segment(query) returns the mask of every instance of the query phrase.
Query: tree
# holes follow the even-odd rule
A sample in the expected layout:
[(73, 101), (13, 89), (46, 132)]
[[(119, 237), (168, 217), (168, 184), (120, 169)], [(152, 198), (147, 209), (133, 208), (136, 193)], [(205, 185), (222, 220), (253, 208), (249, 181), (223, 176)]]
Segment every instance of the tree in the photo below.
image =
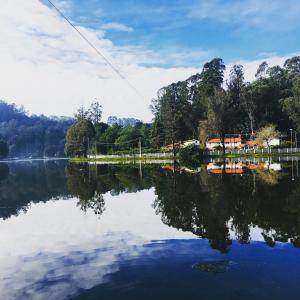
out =
[(251, 134), (252, 136), (254, 134), (255, 118), (256, 104), (254, 100), (253, 95), (252, 87), (249, 83), (248, 85), (244, 86), (241, 97), (243, 106), (249, 121), (249, 125)]
[(90, 119), (89, 118), (89, 111), (87, 110), (81, 105), (77, 111), (74, 115), (75, 118), (77, 122), (84, 120)]
[(267, 62), (265, 61), (263, 62), (259, 65), (259, 66), (255, 75), (256, 78), (259, 79), (265, 78), (267, 74), (267, 71), (269, 67)]
[(163, 126), (161, 122), (160, 118), (157, 114), (154, 119), (150, 132), (150, 142), (153, 147), (158, 148), (162, 146), (165, 139), (164, 133), (163, 130)]
[(210, 95), (209, 96), (213, 95), (215, 88), (221, 88), (223, 82), (224, 76), (224, 72), (226, 68), (224, 63), (222, 59), (220, 58), (215, 58), (209, 62), (205, 63), (201, 74), (202, 83), (201, 84), (205, 91), (206, 95)]
[(0, 159), (3, 159), (7, 157), (9, 153), (9, 148), (7, 142), (6, 142), (2, 140), (0, 140)]
[(90, 107), (88, 111), (88, 114), (89, 118), (94, 125), (100, 123), (102, 115), (102, 107), (100, 103), (98, 102), (93, 102)]
[(300, 56), (296, 56), (286, 60), (284, 64), (284, 68), (290, 73), (293, 73), (300, 74)]
[[(192, 137), (195, 132), (193, 125), (192, 118), (187, 116), (192, 110), (190, 101), (189, 103), (187, 82), (178, 82), (170, 85), (159, 90), (157, 98), (152, 100), (152, 111), (157, 119), (156, 124), (156, 130), (160, 135), (160, 137), (164, 137), (164, 143), (172, 143), (174, 148), (175, 143), (180, 140), (186, 139), (188, 137)], [(175, 148), (174, 153), (175, 155)]]
[(229, 123), (228, 121), (229, 115), (227, 114), (228, 110), (228, 96), (227, 96), (225, 91), (221, 89), (220, 90), (216, 90), (214, 96), (210, 97), (208, 111), (208, 128), (210, 128), (211, 132), (211, 133), (215, 134), (220, 137), (223, 147), (223, 153), (225, 156), (225, 135), (228, 129), (228, 125)]
[(71, 127), (67, 130), (65, 149), (65, 154), (68, 156), (80, 156), (87, 157), (88, 151), (89, 146), (91, 141), (95, 135), (95, 130), (93, 125), (90, 121), (86, 120), (81, 120), (76, 123)]
[(293, 123), (297, 131), (300, 131), (300, 78), (296, 77), (293, 82), (293, 90), (292, 88), (293, 94), (294, 95), (283, 100), (283, 111), (286, 112), (289, 118)]
[(233, 133), (235, 130), (241, 131), (244, 124), (245, 112), (242, 101), (242, 90), (244, 86), (244, 73), (242, 65), (234, 65), (230, 71), (229, 80), (227, 83), (228, 91), (228, 107), (227, 111), (228, 119), (227, 121), (229, 122), (228, 126)]
[(274, 139), (279, 137), (280, 135), (280, 134), (276, 129), (275, 125), (271, 124), (262, 128), (256, 133), (256, 137), (255, 141), (259, 146), (263, 147), (267, 146), (267, 147), (269, 151), (270, 146), (270, 142)]

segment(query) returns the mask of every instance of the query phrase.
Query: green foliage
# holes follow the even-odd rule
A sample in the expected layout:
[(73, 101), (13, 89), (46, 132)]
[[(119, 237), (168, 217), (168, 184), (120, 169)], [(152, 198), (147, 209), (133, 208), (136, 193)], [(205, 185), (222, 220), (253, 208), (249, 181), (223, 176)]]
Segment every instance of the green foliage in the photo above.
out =
[(287, 98), (283, 100), (283, 109), (287, 114), (292, 122), (296, 130), (300, 131), (300, 77), (295, 77), (293, 81), (292, 96)]
[(7, 157), (9, 153), (9, 148), (7, 142), (6, 142), (2, 140), (0, 140), (0, 159), (3, 159)]
[(258, 68), (256, 75), (256, 80), (250, 83), (245, 83), (243, 66), (235, 65), (231, 68), (229, 79), (224, 90), (224, 76), (225, 66), (222, 60), (217, 58), (205, 64), (201, 74), (196, 74), (184, 81), (174, 83), (159, 90), (157, 97), (152, 104), (152, 110), (154, 114), (154, 121), (151, 133), (151, 143), (157, 147), (166, 144), (199, 137), (203, 144), (203, 137), (215, 136), (223, 139), (226, 134), (240, 133), (254, 135), (254, 131), (273, 123), (279, 131), (287, 132), (290, 127), (300, 131), (300, 57), (296, 56), (289, 59), (285, 62), (283, 68), (279, 66), (268, 67), (267, 62), (263, 62)]
[(256, 133), (256, 137), (255, 141), (258, 145), (262, 147), (266, 145), (267, 145), (268, 148), (270, 148), (270, 141), (273, 139), (278, 138), (280, 134), (279, 133), (276, 129), (275, 125), (269, 125), (262, 128)]
[(0, 101), (0, 139), (4, 139), (7, 143), (9, 147), (9, 157), (25, 157), (32, 156), (36, 157), (51, 156), (64, 156), (65, 135), (67, 130), (73, 123), (73, 119), (62, 117), (49, 117), (33, 115), (29, 117), (23, 107), (18, 108), (15, 104), (9, 104), (3, 101)]
[(73, 125), (73, 126), (68, 129), (66, 137), (65, 152), (66, 155), (71, 157), (76, 156), (80, 156), (87, 157), (89, 147), (91, 142), (95, 135), (95, 129), (93, 125), (89, 120), (84, 120), (84, 119), (80, 121), (79, 121)]

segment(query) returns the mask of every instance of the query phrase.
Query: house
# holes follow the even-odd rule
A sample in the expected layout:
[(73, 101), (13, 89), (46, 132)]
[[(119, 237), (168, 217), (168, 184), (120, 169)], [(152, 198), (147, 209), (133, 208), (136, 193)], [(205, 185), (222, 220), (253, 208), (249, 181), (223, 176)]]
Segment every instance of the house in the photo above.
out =
[[(269, 141), (269, 147), (279, 146), (280, 144), (280, 140), (279, 138), (275, 138), (270, 140)], [(266, 148), (268, 147), (268, 146), (266, 142), (264, 144), (265, 149)]]
[(200, 145), (200, 142), (198, 140), (192, 139), (191, 140), (187, 140), (183, 142), (182, 141), (181, 147), (185, 147), (193, 145), (198, 146)]
[[(240, 149), (242, 144), (242, 140), (239, 136), (238, 138), (225, 138), (224, 140), (225, 148), (228, 149), (236, 149), (236, 148)], [(215, 139), (211, 139), (206, 142), (206, 148), (209, 150), (213, 150), (218, 147), (223, 147), (222, 140), (218, 138), (213, 138)]]
[[(254, 149), (258, 147), (257, 143), (255, 141), (251, 140), (244, 140), (240, 137), (236, 138), (225, 138), (224, 142), (225, 146), (225, 149)], [(211, 150), (213, 150), (218, 147), (223, 147), (222, 142), (222, 140), (218, 138), (214, 138), (207, 141), (206, 145), (206, 149)], [(278, 138), (274, 138), (269, 141), (269, 145), (270, 147), (279, 146), (280, 144), (280, 139)], [(268, 147), (266, 141), (263, 145), (265, 149), (266, 148)]]
[[(180, 148), (184, 148), (188, 146), (193, 145), (199, 146), (200, 144), (201, 143), (197, 140), (193, 139), (189, 140), (187, 140), (182, 142), (180, 141), (176, 143), (174, 143), (174, 147), (177, 149)], [(169, 144), (164, 146), (161, 148), (168, 150), (174, 149), (173, 148), (173, 144)]]

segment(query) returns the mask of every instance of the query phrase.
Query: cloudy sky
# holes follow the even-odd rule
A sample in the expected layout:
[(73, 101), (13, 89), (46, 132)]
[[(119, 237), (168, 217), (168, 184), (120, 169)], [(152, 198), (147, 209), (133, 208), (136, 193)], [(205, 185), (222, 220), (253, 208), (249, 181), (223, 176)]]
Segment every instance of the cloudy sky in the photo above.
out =
[(215, 57), (222, 57), (229, 68), (234, 63), (244, 63), (247, 80), (252, 80), (258, 64), (265, 59), (270, 65), (282, 64), (286, 58), (300, 52), (300, 37), (299, 30), (300, 0), (294, 0), (161, 0), (121, 0), (57, 0), (53, 1), (77, 27), (114, 65), (135, 89), (117, 75), (79, 36), (66, 21), (62, 19), (46, 0), (0, 0), (0, 99), (22, 105), (31, 113), (50, 115), (62, 115), (71, 116), (79, 105), (88, 106), (95, 98), (102, 103), (104, 110), (104, 120), (111, 115), (136, 117), (149, 122), (152, 117), (148, 107), (159, 88), (174, 81), (183, 80), (202, 69), (203, 63)]

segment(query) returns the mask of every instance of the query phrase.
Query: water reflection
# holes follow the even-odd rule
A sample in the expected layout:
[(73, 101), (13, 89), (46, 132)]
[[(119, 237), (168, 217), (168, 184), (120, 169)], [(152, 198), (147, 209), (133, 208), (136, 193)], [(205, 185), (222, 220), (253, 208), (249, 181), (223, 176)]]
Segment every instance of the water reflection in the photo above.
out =
[(69, 196), (66, 185), (66, 179), (64, 169), (66, 163), (63, 161), (49, 161), (47, 162), (25, 162), (6, 164), (0, 163), (0, 218), (5, 219), (9, 218), (13, 215), (17, 215), (21, 212), (26, 212), (32, 203), (45, 202), (51, 199), (55, 199), (68, 198)]
[[(213, 162), (192, 169), (177, 165), (127, 166), (76, 164), (61, 162), (1, 165), (0, 175), (0, 230), (3, 243), (0, 250), (0, 299), (67, 299), (73, 297), (92, 299), (124, 299), (151, 298), (145, 291), (145, 286), (152, 286), (158, 297), (173, 295), (173, 299), (182, 299), (187, 296), (186, 291), (190, 289), (189, 299), (197, 299), (199, 295), (194, 286), (201, 287), (205, 299), (236, 298), (229, 290), (235, 289), (237, 284), (247, 289), (246, 282), (255, 282), (257, 272), (273, 278), (263, 285), (269, 288), (268, 293), (272, 294), (273, 282), (287, 288), (277, 295), (286, 295), (295, 289), (295, 279), (299, 273), (300, 222), (299, 179), (297, 175), (297, 161), (229, 161)], [(282, 279), (276, 276), (286, 270), (295, 275), (287, 285), (282, 284)], [(223, 294), (218, 294), (208, 275), (219, 276), (231, 275), (216, 281)], [(253, 293), (253, 299), (259, 299), (259, 290)], [(239, 290), (238, 296), (243, 299), (248, 297)], [(172, 291), (164, 286), (166, 282), (174, 287)], [(180, 283), (187, 288), (180, 290)]]

